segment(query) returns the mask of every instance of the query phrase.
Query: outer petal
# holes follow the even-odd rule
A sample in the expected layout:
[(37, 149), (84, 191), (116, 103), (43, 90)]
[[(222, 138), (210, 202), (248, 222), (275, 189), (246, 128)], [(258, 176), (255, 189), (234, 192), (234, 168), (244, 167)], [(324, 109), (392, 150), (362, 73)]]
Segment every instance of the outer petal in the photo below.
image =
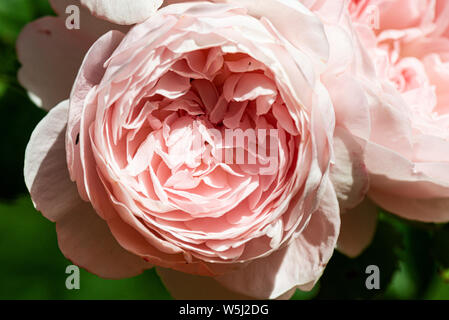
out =
[[(325, 61), (329, 58), (329, 50), (327, 38), (321, 20), (301, 3), (296, 0), (225, 0), (229, 3), (237, 3), (247, 8), (250, 14), (256, 17), (263, 17), (268, 19), (284, 37), (290, 41), (294, 45), (303, 50), (309, 50), (312, 55), (318, 59)], [(223, 0), (214, 0), (217, 2)]]
[[(104, 65), (105, 62), (116, 48), (125, 35), (118, 31), (110, 31), (102, 36), (94, 43), (85, 56), (81, 67), (76, 78), (76, 80), (70, 95), (70, 110), (68, 116), (68, 127), (66, 139), (66, 146), (67, 162), (70, 175), (73, 181), (83, 181), (84, 177), (81, 168), (81, 162), (79, 146), (76, 142), (79, 138), (81, 117), (86, 97), (90, 89), (99, 83), (105, 72)], [(88, 200), (84, 183), (80, 183), (78, 189), (83, 199)]]
[(276, 298), (296, 287), (300, 286), (304, 289), (311, 289), (321, 275), (334, 250), (338, 236), (340, 225), (340, 218), (338, 204), (334, 189), (329, 182), (327, 190), (318, 210), (314, 213), (306, 229), (289, 245), (275, 252), (266, 258), (256, 260), (243, 269), (217, 278), (220, 283), (229, 288), (238, 292), (259, 298)]
[[(168, 269), (157, 267), (156, 269), (164, 284), (175, 299), (184, 300), (246, 300), (253, 299), (255, 298), (234, 292), (224, 287), (213, 278), (188, 274)], [(285, 300), (290, 299), (295, 292), (295, 288), (278, 297), (279, 300)]]
[(376, 189), (372, 189), (369, 194), (372, 199), (386, 210), (407, 219), (430, 223), (447, 223), (449, 220), (449, 198), (414, 199), (407, 197), (402, 197), (392, 194), (384, 193), (381, 191)]
[[(68, 106), (68, 100), (62, 102), (51, 111), (38, 125), (35, 129), (31, 137), (25, 153), (24, 174), (25, 178), (25, 182), (29, 190), (36, 209), (44, 213), (47, 218), (53, 222), (63, 217), (72, 207), (78, 203), (79, 199), (76, 187), (71, 181), (67, 173), (67, 166), (65, 160), (65, 155), (64, 136), (66, 129)], [(54, 187), (57, 185), (65, 187), (62, 188)]]
[[(324, 77), (324, 84), (330, 93), (336, 117), (336, 126), (344, 128), (356, 136), (362, 139), (368, 139), (370, 134), (371, 126), (370, 121), (369, 104), (367, 94), (363, 86), (354, 78), (344, 74), (337, 76), (332, 75)], [(350, 91), (352, 95), (344, 94)]]
[(119, 279), (135, 276), (152, 267), (152, 265), (141, 258), (123, 249), (116, 241), (104, 220), (99, 217), (90, 204), (85, 202), (80, 199), (78, 206), (71, 209), (70, 213), (65, 215), (63, 219), (57, 221), (56, 228), (58, 236), (58, 244), (63, 254), (77, 265), (84, 268), (90, 272), (98, 275), (104, 278)]
[[(248, 8), (250, 14), (257, 17), (265, 17), (281, 32), (283, 36), (300, 49), (310, 50), (313, 56), (324, 61), (329, 58), (329, 46), (323, 24), (319, 18), (298, 1), (294, 0), (227, 0), (227, 2), (235, 2)], [(292, 28), (293, 24), (296, 27)]]
[[(206, 0), (210, 2), (236, 4), (248, 9), (248, 13), (257, 18), (267, 18), (281, 34), (294, 45), (296, 45), (303, 50), (309, 50), (312, 56), (322, 61), (326, 61), (329, 56), (329, 49), (327, 40), (323, 25), (319, 18), (308, 9), (298, 0)], [(165, 0), (163, 6), (180, 3), (192, 2), (196, 0)]]
[[(369, 143), (366, 147), (365, 160), (370, 176), (370, 192), (374, 189), (383, 193), (388, 193), (397, 197), (424, 199), (430, 199), (445, 198), (449, 197), (449, 169), (449, 165), (444, 162), (421, 162), (415, 163), (402, 156), (395, 151), (373, 143)], [(383, 206), (383, 202), (378, 204)]]
[(330, 177), (336, 191), (340, 206), (340, 210), (343, 211), (356, 207), (363, 199), (369, 188), (369, 176), (364, 164), (364, 159), (363, 148), (348, 131), (340, 127), (337, 127), (334, 136), (334, 144), (335, 164), (331, 168), (331, 172)]
[(36, 99), (33, 99), (38, 105), (47, 110), (69, 97), (70, 91), (83, 57), (92, 42), (91, 39), (81, 32), (68, 30), (65, 26), (65, 22), (61, 19), (54, 17), (44, 17), (27, 25), (20, 34), (17, 43), (18, 60), (22, 63), (22, 67), (19, 71), (18, 77), (20, 82), (32, 95)]
[(375, 233), (377, 222), (377, 206), (370, 200), (367, 198), (355, 208), (341, 215), (341, 228), (337, 247), (339, 251), (350, 257), (357, 257), (371, 242)]
[(84, 202), (80, 199), (75, 184), (70, 181), (65, 158), (65, 134), (67, 121), (68, 101), (64, 101), (53, 109), (49, 113), (38, 125), (32, 135), (26, 151), (24, 172), (25, 180), (35, 205), (47, 218), (56, 223), (59, 245), (65, 256), (76, 264), (87, 269), (91, 272), (107, 278), (120, 278), (132, 276), (138, 274), (151, 265), (121, 248), (111, 234), (105, 222), (98, 216), (89, 203)]
[(89, 9), (94, 15), (114, 23), (125, 25), (130, 25), (142, 22), (151, 16), (162, 4), (164, 0), (81, 0), (81, 3)]
[(60, 102), (68, 98), (74, 81), (83, 58), (88, 49), (100, 35), (112, 29), (118, 29), (125, 33), (129, 28), (111, 24), (93, 17), (86, 9), (81, 8), (80, 15), (80, 29), (68, 30), (65, 25), (65, 8), (71, 4), (79, 5), (79, 1), (73, 0), (52, 0), (52, 6), (61, 17), (45, 17), (28, 24), (22, 31), (17, 41), (18, 58), (22, 65), (18, 75), (19, 81), (29, 92), (35, 103), (43, 108), (48, 110)]
[[(184, 300), (248, 300), (255, 298), (248, 296), (234, 292), (224, 287), (213, 278), (210, 277), (198, 276), (163, 268), (157, 267), (156, 269), (158, 274), (166, 287), (175, 299)], [(292, 297), (296, 290), (294, 287), (293, 289), (278, 297), (277, 300), (287, 300)]]

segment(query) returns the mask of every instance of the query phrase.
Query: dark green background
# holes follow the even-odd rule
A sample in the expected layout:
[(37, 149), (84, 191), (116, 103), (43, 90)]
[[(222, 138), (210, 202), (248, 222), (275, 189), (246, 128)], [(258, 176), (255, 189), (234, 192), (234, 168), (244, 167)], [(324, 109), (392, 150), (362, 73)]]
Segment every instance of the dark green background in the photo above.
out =
[[(81, 290), (67, 290), (65, 286), (65, 268), (71, 263), (59, 252), (54, 225), (34, 209), (23, 181), (23, 168), (24, 150), (33, 129), (45, 113), (32, 104), (25, 91), (17, 82), (16, 75), (19, 65), (16, 59), (15, 42), (22, 27), (40, 16), (53, 14), (46, 0), (0, 0), (0, 149), (2, 153), (0, 163), (0, 299), (171, 299), (170, 295), (152, 269), (137, 277), (120, 280), (104, 280), (81, 269)], [(349, 259), (336, 252), (331, 260), (320, 282), (311, 293), (296, 292), (294, 299), (449, 299), (449, 226), (405, 222), (386, 213), (381, 213), (375, 239), (369, 249), (357, 259)], [(381, 272), (381, 290), (368, 291), (365, 286), (365, 268), (370, 264), (378, 265)]]

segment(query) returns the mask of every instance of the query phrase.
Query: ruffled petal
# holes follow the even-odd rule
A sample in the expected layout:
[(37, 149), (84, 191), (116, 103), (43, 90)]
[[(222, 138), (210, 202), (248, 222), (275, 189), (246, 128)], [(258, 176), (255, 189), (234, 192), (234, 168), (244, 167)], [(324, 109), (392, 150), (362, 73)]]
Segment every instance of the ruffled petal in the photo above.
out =
[(341, 217), (341, 226), (337, 249), (341, 252), (350, 257), (355, 257), (362, 253), (365, 248), (370, 244), (374, 236), (376, 230), (378, 210), (376, 205), (370, 200), (367, 197), (361, 204), (345, 213)]
[[(255, 298), (234, 292), (224, 287), (217, 281), (213, 278), (210, 277), (198, 276), (163, 268), (157, 267), (156, 270), (162, 281), (171, 294), (175, 299), (186, 300), (249, 300)], [(297, 289), (293, 289), (278, 297), (278, 300), (286, 300), (290, 299)]]
[(394, 194), (389, 194), (376, 189), (372, 189), (369, 194), (372, 199), (386, 210), (407, 219), (430, 223), (447, 223), (449, 220), (449, 198), (438, 198), (420, 199), (398, 196)]
[(335, 189), (340, 205), (342, 212), (355, 207), (364, 199), (369, 187), (369, 176), (364, 163), (364, 159), (363, 148), (349, 132), (343, 128), (337, 127), (334, 136), (334, 144), (335, 164), (331, 168), (330, 177)]
[(35, 129), (31, 137), (25, 153), (24, 174), (26, 184), (29, 190), (36, 209), (42, 212), (50, 221), (56, 221), (72, 207), (78, 203), (79, 197), (75, 186), (71, 181), (68, 175), (65, 159), (65, 152), (64, 139), (66, 129), (68, 106), (68, 100), (62, 102), (51, 111), (38, 125)]
[(96, 16), (111, 22), (123, 25), (130, 25), (142, 22), (151, 16), (162, 4), (163, 0), (81, 0), (81, 3), (85, 6)]
[(52, 0), (51, 5), (61, 17), (45, 17), (32, 22), (23, 29), (17, 40), (17, 53), (22, 66), (18, 74), (19, 81), (29, 92), (30, 96), (35, 103), (44, 109), (48, 110), (69, 97), (71, 89), (85, 54), (98, 37), (110, 30), (115, 29), (126, 33), (129, 28), (112, 24), (94, 17), (84, 8), (80, 7), (80, 29), (67, 29), (65, 20), (67, 16), (65, 9), (71, 5), (79, 5), (79, 1), (71, 0)]
[(23, 64), (18, 74), (18, 78), (21, 84), (29, 91), (34, 102), (47, 111), (60, 102), (68, 98), (75, 78), (84, 56), (92, 42), (90, 38), (77, 30), (69, 30), (65, 27), (65, 23), (62, 19), (54, 17), (44, 17), (29, 24), (23, 29), (17, 41), (17, 47), (18, 59)]
[(198, 276), (176, 271), (171, 269), (157, 267), (156, 270), (162, 281), (171, 294), (175, 299), (188, 300), (244, 300), (251, 299), (251, 297), (236, 293), (224, 287), (212, 277)]
[(338, 204), (333, 186), (329, 183), (324, 197), (318, 210), (313, 214), (307, 227), (292, 243), (267, 257), (256, 260), (244, 268), (217, 278), (217, 280), (225, 286), (240, 293), (263, 299), (269, 298), (273, 299), (301, 285), (303, 289), (311, 289), (321, 275), (327, 263), (331, 257), (336, 244), (340, 227), (340, 218)]
[(120, 278), (133, 276), (152, 266), (142, 259), (124, 250), (113, 237), (106, 223), (96, 213), (90, 204), (82, 201), (78, 194), (76, 185), (70, 180), (65, 158), (65, 134), (67, 121), (68, 101), (64, 101), (50, 111), (48, 115), (41, 121), (34, 131), (26, 150), (24, 174), (26, 183), (37, 210), (41, 211), (45, 217), (56, 223), (59, 246), (64, 255), (75, 264), (105, 278)]
[(329, 58), (329, 46), (322, 22), (318, 17), (304, 6), (300, 1), (292, 0), (215, 0), (215, 2), (219, 2), (236, 3), (243, 6), (248, 9), (249, 14), (255, 17), (260, 18), (268, 19), (281, 34), (294, 45), (309, 53), (318, 60), (325, 61)]

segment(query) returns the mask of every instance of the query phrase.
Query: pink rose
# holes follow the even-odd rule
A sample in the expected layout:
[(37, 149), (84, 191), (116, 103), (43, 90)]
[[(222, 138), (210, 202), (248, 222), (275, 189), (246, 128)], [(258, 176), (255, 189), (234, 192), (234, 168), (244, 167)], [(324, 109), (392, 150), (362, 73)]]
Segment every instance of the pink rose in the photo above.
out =
[[(339, 126), (334, 143), (334, 113), (331, 98), (344, 79), (354, 79), (346, 88), (358, 88), (363, 77), (371, 78), (369, 64), (353, 73), (355, 63), (365, 63), (350, 24), (339, 25), (339, 15), (326, 15), (324, 11), (313, 13), (296, 0), (230, 0), (217, 3), (200, 2), (169, 5), (156, 12), (143, 1), (86, 1), (82, 1), (96, 15), (116, 23), (137, 24), (131, 30), (98, 20), (83, 11), (81, 29), (72, 31), (64, 29), (62, 18), (44, 18), (26, 27), (18, 42), (19, 59), (24, 64), (19, 77), (32, 96), (50, 111), (34, 131), (26, 152), (25, 179), (37, 209), (56, 224), (59, 244), (63, 254), (77, 264), (103, 277), (116, 278), (132, 276), (155, 265), (167, 286), (179, 297), (198, 297), (203, 289), (209, 298), (227, 296), (222, 286), (244, 295), (260, 298), (289, 297), (295, 288), (311, 289), (322, 273), (335, 247), (340, 228), (339, 205), (345, 210), (358, 204), (364, 194), (366, 177), (361, 158), (363, 143), (353, 138), (348, 127)], [(256, 152), (256, 164), (223, 161), (215, 154), (239, 148), (232, 143), (213, 138), (215, 133), (225, 134), (225, 130), (277, 130), (278, 140), (269, 147), (270, 154), (277, 154), (275, 161)], [(256, 149), (247, 143), (240, 146), (249, 154)], [(55, 2), (55, 10), (61, 13), (63, 6)], [(258, 147), (267, 147), (263, 140), (257, 140)], [(101, 34), (111, 29), (122, 30), (108, 32), (93, 42)], [(334, 160), (333, 144), (338, 146)]]
[[(382, 89), (377, 92), (377, 85), (368, 90), (377, 94), (360, 96), (361, 106), (351, 114), (339, 107), (339, 103), (332, 97), (336, 110), (336, 128), (345, 127), (354, 138), (361, 141), (365, 152), (364, 163), (369, 174), (369, 185), (368, 198), (359, 206), (343, 215), (339, 244), (342, 251), (352, 256), (358, 254), (371, 239), (365, 235), (374, 233), (376, 222), (376, 208), (372, 201), (383, 208), (404, 218), (428, 222), (449, 222), (449, 119), (449, 101), (447, 97), (447, 89), (449, 85), (449, 2), (434, 0), (372, 0), (372, 1), (350, 1), (349, 9), (359, 37), (374, 64), (375, 72)], [(311, 2), (331, 5), (331, 0), (320, 0)]]

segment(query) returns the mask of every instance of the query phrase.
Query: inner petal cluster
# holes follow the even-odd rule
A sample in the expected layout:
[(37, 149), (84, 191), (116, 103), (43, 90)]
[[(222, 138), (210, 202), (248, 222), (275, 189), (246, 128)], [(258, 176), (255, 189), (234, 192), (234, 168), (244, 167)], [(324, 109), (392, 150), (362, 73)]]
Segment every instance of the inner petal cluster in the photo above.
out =
[[(268, 226), (287, 209), (282, 204), (288, 188), (292, 189), (295, 184), (295, 170), (298, 160), (298, 147), (301, 142), (301, 133), (287, 108), (268, 68), (246, 54), (225, 54), (219, 49), (214, 48), (186, 53), (166, 70), (155, 83), (124, 95), (105, 111), (102, 122), (97, 121), (93, 132), (95, 144), (105, 146), (106, 153), (97, 153), (103, 176), (113, 177), (117, 185), (108, 187), (111, 193), (120, 202), (125, 202), (145, 225), (161, 237), (197, 255), (212, 259), (233, 260), (240, 258), (244, 251), (246, 242), (265, 233)], [(281, 240), (283, 230), (279, 224), (276, 231), (277, 240)], [(118, 199), (125, 194), (127, 199)]]

